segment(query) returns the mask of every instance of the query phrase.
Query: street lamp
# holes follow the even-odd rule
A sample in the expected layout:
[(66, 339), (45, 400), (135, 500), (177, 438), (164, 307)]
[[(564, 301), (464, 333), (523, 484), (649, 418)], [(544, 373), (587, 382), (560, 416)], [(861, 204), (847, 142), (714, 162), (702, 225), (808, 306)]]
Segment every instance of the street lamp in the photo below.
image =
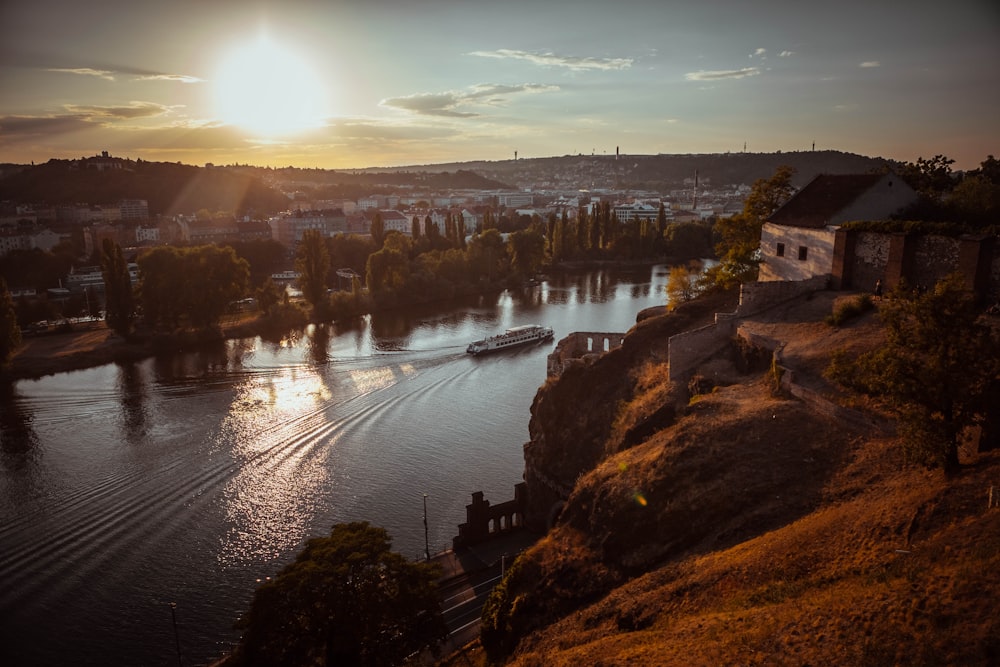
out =
[(170, 602), (169, 604), (171, 611), (177, 656), (179, 667), (182, 667), (181, 655), (181, 651), (175, 611), (176, 607), (176, 602)]

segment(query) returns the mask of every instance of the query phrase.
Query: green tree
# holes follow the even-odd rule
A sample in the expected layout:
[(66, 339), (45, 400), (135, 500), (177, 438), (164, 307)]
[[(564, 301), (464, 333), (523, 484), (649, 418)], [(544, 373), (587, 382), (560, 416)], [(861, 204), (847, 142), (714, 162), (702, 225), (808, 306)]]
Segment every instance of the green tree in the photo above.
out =
[(415, 240), (420, 238), (421, 234), (421, 227), (420, 223), (419, 216), (414, 216), (411, 223), (411, 235)]
[(376, 212), (371, 222), (369, 231), (376, 248), (381, 248), (385, 239), (385, 227), (383, 219), (380, 212)]
[(851, 362), (844, 353), (836, 354), (828, 371), (830, 377), (846, 385), (879, 397), (900, 416), (901, 429), (908, 455), (915, 461), (942, 468), (949, 474), (959, 469), (959, 446), (963, 432), (983, 419), (987, 389), (1000, 375), (1000, 338), (981, 318), (974, 294), (967, 289), (961, 276), (953, 273), (922, 296), (898, 288), (880, 307), (880, 315), (886, 329), (886, 345)]
[(300, 274), (299, 285), (304, 297), (313, 309), (314, 314), (323, 314), (323, 306), (327, 299), (327, 279), (330, 269), (330, 259), (326, 244), (321, 232), (315, 229), (308, 229), (303, 232), (302, 239), (298, 247), (295, 265), (297, 270)]
[(736, 284), (755, 281), (758, 275), (760, 238), (762, 227), (769, 217), (795, 193), (791, 181), (794, 171), (790, 166), (780, 166), (771, 178), (755, 181), (741, 213), (733, 217), (720, 219), (714, 228), (721, 239), (715, 248), (720, 262), (708, 272), (708, 281), (720, 287), (730, 287)]
[(256, 591), (249, 611), (241, 620), (244, 635), (233, 656), (236, 665), (353, 665), (376, 667), (402, 664), (407, 657), (428, 647), (433, 648), (447, 636), (437, 592), (439, 566), (424, 562), (411, 562), (391, 550), (391, 541), (386, 531), (363, 522), (335, 525), (329, 537), (310, 539), (295, 561)]
[(101, 267), (105, 288), (105, 318), (108, 325), (115, 333), (124, 337), (130, 335), (135, 317), (135, 304), (130, 274), (120, 246), (109, 238), (105, 238), (102, 243)]
[(531, 229), (523, 231), (514, 232), (510, 237), (508, 242), (511, 250), (511, 268), (522, 277), (528, 277), (535, 273), (544, 261), (545, 251), (545, 239), (540, 232)]
[(669, 271), (668, 280), (666, 287), (668, 309), (673, 310), (680, 304), (694, 299), (697, 294), (697, 275), (684, 266), (672, 266)]
[(139, 257), (139, 297), (145, 321), (151, 326), (172, 329), (182, 327), (185, 323), (196, 328), (210, 328), (217, 325), (230, 302), (244, 296), (248, 286), (249, 269), (247, 261), (237, 257), (233, 248), (207, 245), (187, 248), (162, 247), (153, 249)]
[(506, 274), (504, 268), (508, 260), (507, 247), (498, 229), (492, 228), (474, 237), (469, 245), (468, 251), (470, 272), (475, 280), (483, 279), (491, 283)]
[(397, 246), (391, 246), (387, 239), (386, 247), (370, 255), (366, 268), (366, 280), (369, 290), (376, 298), (380, 297), (384, 299), (391, 293), (395, 293), (406, 285), (409, 272), (409, 262), (406, 254)]
[(951, 166), (955, 161), (942, 155), (937, 155), (932, 158), (926, 159), (919, 157), (916, 163), (905, 163), (899, 170), (899, 175), (912, 187), (919, 192), (930, 197), (934, 197), (951, 190), (955, 183), (953, 178)]
[(8, 364), (14, 353), (21, 343), (21, 331), (18, 323), (13, 301), (5, 280), (0, 276), (0, 367), (4, 367)]
[(266, 315), (270, 313), (274, 307), (281, 303), (282, 297), (282, 292), (278, 288), (271, 277), (265, 279), (262, 285), (255, 290), (255, 296), (258, 308), (260, 312)]

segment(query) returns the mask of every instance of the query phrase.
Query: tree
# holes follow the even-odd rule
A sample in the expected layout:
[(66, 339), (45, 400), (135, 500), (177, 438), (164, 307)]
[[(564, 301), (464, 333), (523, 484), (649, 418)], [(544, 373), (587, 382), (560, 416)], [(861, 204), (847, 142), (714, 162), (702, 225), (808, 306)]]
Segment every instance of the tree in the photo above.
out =
[(666, 285), (668, 309), (673, 310), (681, 303), (692, 300), (697, 294), (696, 284), (697, 282), (696, 275), (683, 266), (674, 266), (670, 268), (667, 285)]
[(302, 239), (297, 251), (296, 270), (300, 273), (299, 285), (304, 297), (313, 309), (314, 313), (320, 313), (326, 300), (327, 288), (327, 278), (330, 268), (330, 258), (325, 241), (320, 231), (315, 229), (308, 229), (303, 232)]
[(135, 310), (133, 293), (130, 274), (120, 246), (109, 238), (105, 238), (102, 243), (101, 260), (101, 267), (105, 288), (105, 318), (108, 325), (115, 333), (124, 337), (130, 335), (135, 317)]
[(244, 635), (233, 656), (236, 665), (354, 665), (375, 667), (401, 664), (408, 656), (429, 647), (434, 647), (447, 636), (437, 592), (439, 566), (424, 562), (411, 562), (391, 550), (391, 541), (386, 531), (364, 522), (334, 525), (329, 537), (310, 539), (295, 561), (256, 591), (249, 612), (241, 619)]
[(922, 194), (935, 198), (941, 194), (951, 190), (954, 185), (951, 166), (955, 161), (942, 155), (937, 155), (932, 158), (926, 159), (919, 157), (916, 163), (905, 163), (899, 170), (900, 177), (916, 190)]
[(982, 421), (988, 388), (1000, 375), (1000, 340), (990, 327), (980, 320), (974, 294), (966, 288), (960, 275), (954, 274), (937, 283), (933, 290), (919, 296), (899, 288), (880, 307), (880, 315), (885, 325), (887, 340), (884, 346), (851, 362), (841, 353), (836, 354), (828, 372), (830, 377), (846, 385), (879, 397), (899, 415), (908, 455), (914, 460), (952, 473), (959, 468), (958, 449), (964, 430)]
[(530, 276), (538, 270), (544, 260), (545, 252), (545, 237), (539, 232), (532, 229), (530, 230), (514, 232), (509, 239), (512, 269), (524, 278)]
[(220, 247), (212, 245), (206, 245), (187, 249), (182, 255), (182, 273), (186, 278), (184, 284), (187, 297), (186, 310), (190, 322), (194, 327), (206, 329), (216, 326), (231, 302), (242, 297), (247, 292), (249, 277), (249, 265), (247, 261), (238, 257), (231, 247)]
[(140, 256), (138, 260), (140, 273), (139, 296), (144, 318), (148, 325), (176, 329), (186, 322), (195, 328), (209, 328), (216, 325), (230, 302), (243, 296), (247, 290), (249, 271), (248, 261), (237, 257), (232, 248), (207, 245), (188, 248), (158, 247)]
[(385, 236), (385, 227), (383, 219), (380, 213), (376, 212), (373, 218), (369, 229), (371, 237), (375, 244), (376, 248), (381, 248), (384, 242)]
[(21, 331), (18, 325), (13, 301), (5, 280), (0, 276), (0, 367), (7, 366), (14, 352), (21, 345)]
[(262, 285), (255, 290), (255, 296), (259, 311), (265, 315), (270, 314), (273, 307), (281, 303), (282, 297), (282, 290), (279, 290), (271, 277), (265, 279)]
[(794, 192), (791, 180), (794, 170), (788, 166), (780, 166), (771, 178), (755, 181), (741, 213), (733, 217), (720, 219), (716, 224), (716, 232), (721, 239), (716, 246), (716, 252), (720, 262), (707, 273), (707, 281), (721, 287), (730, 287), (736, 284), (755, 281), (758, 273), (760, 237), (763, 223), (781, 206), (790, 199)]

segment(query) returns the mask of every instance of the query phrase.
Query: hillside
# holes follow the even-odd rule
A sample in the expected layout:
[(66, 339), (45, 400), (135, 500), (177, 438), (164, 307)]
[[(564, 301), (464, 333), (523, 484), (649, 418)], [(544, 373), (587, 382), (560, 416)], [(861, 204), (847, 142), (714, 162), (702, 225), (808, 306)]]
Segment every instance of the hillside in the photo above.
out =
[(484, 161), (400, 168), (408, 172), (427, 170), (470, 170), (487, 178), (513, 184), (521, 188), (568, 187), (575, 189), (639, 189), (665, 192), (691, 186), (697, 172), (700, 186), (717, 188), (742, 184), (750, 185), (757, 179), (770, 177), (780, 165), (789, 165), (795, 170), (793, 185), (802, 187), (818, 174), (866, 173), (892, 166), (892, 162), (884, 159), (830, 150), (762, 153), (670, 154), (573, 155), (488, 162)]
[[(74, 161), (52, 160), (11, 173), (0, 180), (0, 200), (16, 203), (41, 203), (53, 205), (86, 203), (100, 205), (114, 204), (123, 199), (142, 199), (147, 200), (150, 214), (192, 213), (201, 209), (267, 213), (283, 210), (287, 205), (287, 196), (265, 185), (259, 178), (222, 169), (209, 169), (176, 163), (162, 163), (111, 158), (122, 168), (102, 170), (86, 167)], [(92, 158), (81, 162), (86, 164), (96, 159)]]
[[(859, 399), (828, 385), (820, 374), (834, 348), (867, 349), (879, 343), (882, 330), (874, 313), (839, 329), (822, 323), (839, 295), (822, 293), (747, 323), (754, 332), (785, 341), (784, 359), (802, 383), (833, 404), (850, 405), (863, 415), (857, 420), (835, 420), (801, 400), (773, 393), (765, 356), (739, 345), (700, 369), (699, 393), (688, 400), (686, 389), (668, 386), (662, 364), (634, 347), (607, 354), (571, 382), (592, 392), (575, 391), (573, 407), (544, 405), (560, 391), (561, 380), (545, 385), (536, 397), (526, 458), (573, 488), (552, 531), (515, 564), (488, 612), (483, 642), (505, 650), (510, 665), (676, 665), (685, 664), (989, 665), (1000, 661), (1000, 623), (993, 606), (1000, 593), (1000, 509), (987, 507), (988, 489), (1000, 479), (1000, 452), (963, 452), (965, 469), (954, 478), (904, 465), (892, 422)], [(585, 424), (600, 435), (575, 456), (581, 432), (571, 427), (596, 411), (604, 415), (604, 424)], [(671, 314), (640, 323), (628, 338), (666, 326)], [(563, 425), (545, 424), (558, 412)]]

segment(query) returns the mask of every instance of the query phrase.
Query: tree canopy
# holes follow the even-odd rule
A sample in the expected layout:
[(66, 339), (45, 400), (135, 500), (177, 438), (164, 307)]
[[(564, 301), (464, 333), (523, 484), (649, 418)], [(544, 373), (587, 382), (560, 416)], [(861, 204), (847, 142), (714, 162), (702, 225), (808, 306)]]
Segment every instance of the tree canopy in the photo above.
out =
[(139, 256), (139, 295), (144, 319), (149, 326), (177, 329), (186, 324), (196, 328), (206, 328), (217, 325), (230, 302), (244, 296), (248, 286), (249, 269), (246, 260), (238, 258), (232, 248), (206, 245), (187, 248), (159, 247)]
[(880, 307), (880, 315), (885, 325), (887, 340), (884, 346), (853, 361), (840, 354), (836, 354), (828, 373), (835, 380), (880, 398), (900, 416), (907, 454), (915, 461), (953, 472), (959, 468), (958, 452), (963, 432), (983, 419), (988, 388), (1000, 379), (1000, 340), (990, 327), (982, 322), (974, 294), (966, 288), (961, 276), (955, 274), (941, 281), (923, 295), (899, 288)]
[(330, 258), (326, 243), (320, 231), (315, 229), (308, 229), (303, 232), (302, 238), (297, 250), (296, 267), (300, 274), (299, 283), (302, 293), (307, 302), (312, 306), (314, 313), (322, 314), (327, 292), (327, 278), (330, 268)]
[(293, 563), (257, 589), (249, 611), (240, 622), (244, 635), (233, 656), (236, 665), (352, 665), (375, 667), (401, 664), (407, 656), (436, 644), (447, 636), (437, 592), (438, 566), (424, 562), (412, 562), (390, 550), (391, 541), (386, 531), (362, 521), (335, 525), (328, 537), (311, 539)]
[(758, 275), (760, 238), (762, 227), (770, 215), (791, 198), (795, 191), (791, 181), (794, 171), (791, 167), (781, 165), (769, 179), (759, 179), (755, 181), (741, 213), (730, 218), (720, 219), (716, 224), (716, 233), (720, 238), (715, 250), (721, 262), (709, 271), (709, 281), (722, 287), (728, 287), (739, 283), (756, 281)]
[(13, 302), (5, 280), (0, 276), (0, 368), (6, 365), (21, 342), (21, 331), (18, 325)]
[(105, 318), (108, 325), (114, 332), (122, 336), (129, 336), (135, 317), (135, 308), (133, 290), (130, 274), (120, 246), (110, 239), (106, 238), (102, 242), (101, 257), (101, 267), (105, 290)]

